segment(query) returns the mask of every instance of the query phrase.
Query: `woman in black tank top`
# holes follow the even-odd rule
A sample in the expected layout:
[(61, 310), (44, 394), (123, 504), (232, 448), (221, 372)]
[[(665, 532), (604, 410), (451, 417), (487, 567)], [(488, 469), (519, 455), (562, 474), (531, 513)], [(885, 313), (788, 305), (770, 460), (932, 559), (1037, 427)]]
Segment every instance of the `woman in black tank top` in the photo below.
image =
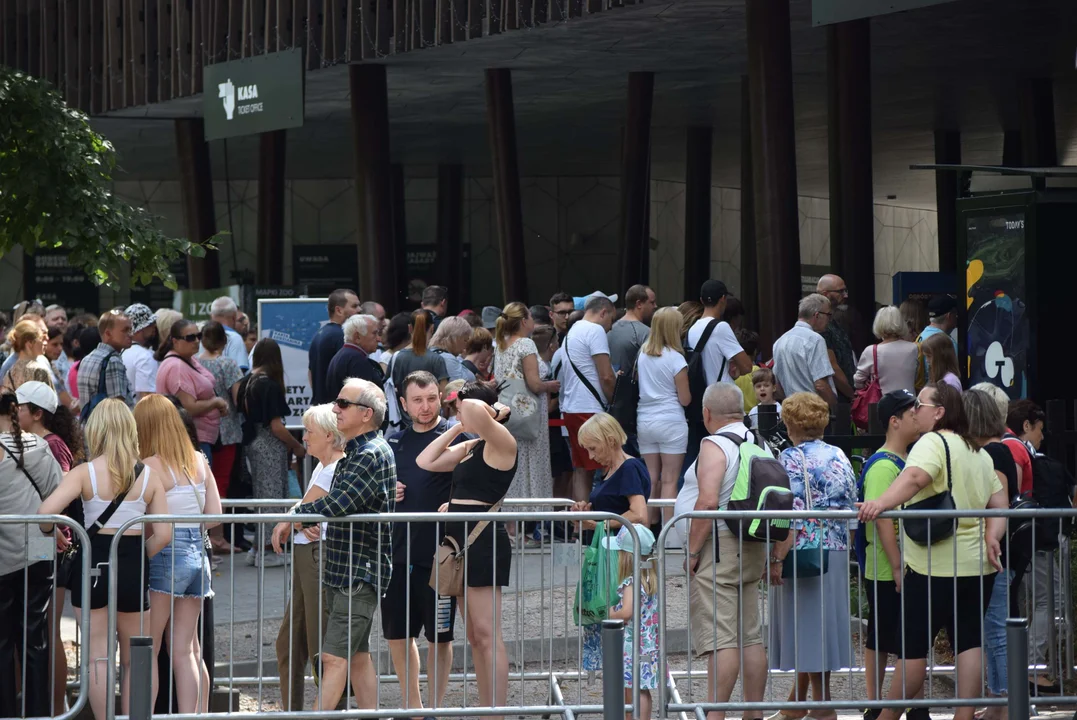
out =
[[(430, 472), (453, 472), (453, 481), (450, 502), (442, 506), (442, 512), (483, 512), (503, 499), (515, 475), (517, 451), (516, 440), (501, 424), (509, 415), (509, 409), (496, 403), (496, 391), (486, 383), (472, 382), (465, 384), (458, 394), (460, 423), (438, 437), (417, 458), (418, 466)], [(507, 655), (501, 633), (501, 588), (508, 584), (511, 565), (511, 548), (503, 523), (490, 522), (466, 552), (466, 591), (461, 603), (461, 612), (466, 620), (468, 639), (473, 651), (481, 706), (503, 706), (506, 702), (508, 675)], [(446, 522), (446, 534), (452, 536), (463, 547), (475, 523)], [(465, 432), (479, 438), (452, 445), (457, 436)]]

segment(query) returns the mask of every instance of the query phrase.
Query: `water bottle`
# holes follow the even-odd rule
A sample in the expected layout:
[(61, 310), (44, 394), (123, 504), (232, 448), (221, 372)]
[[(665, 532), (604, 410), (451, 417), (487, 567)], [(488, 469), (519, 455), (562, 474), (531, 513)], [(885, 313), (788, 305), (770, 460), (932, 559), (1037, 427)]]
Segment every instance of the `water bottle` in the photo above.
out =
[(451, 626), (452, 612), (452, 598), (445, 596), (438, 596), (437, 603), (436, 628), (436, 633), (441, 634), (449, 632)]

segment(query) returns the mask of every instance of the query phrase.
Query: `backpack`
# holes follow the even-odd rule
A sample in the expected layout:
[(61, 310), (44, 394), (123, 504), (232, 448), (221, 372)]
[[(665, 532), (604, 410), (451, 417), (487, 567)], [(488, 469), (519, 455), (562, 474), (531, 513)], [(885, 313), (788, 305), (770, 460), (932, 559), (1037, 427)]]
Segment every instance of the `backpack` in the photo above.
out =
[[(857, 494), (859, 503), (865, 502), (865, 494), (864, 485), (867, 473), (877, 461), (885, 459), (889, 460), (897, 466), (900, 472), (905, 466), (905, 461), (897, 455), (887, 451), (878, 451), (868, 458), (864, 464), (857, 481)], [(858, 524), (854, 541), (854, 545), (857, 561), (862, 574), (866, 568), (867, 524)]]
[[(730, 440), (738, 448), (739, 458), (737, 477), (727, 505), (722, 510), (739, 511), (792, 511), (794, 496), (790, 488), (789, 478), (782, 464), (761, 447), (731, 433), (720, 433), (716, 436)], [(773, 519), (757, 518), (741, 519), (729, 518), (724, 521), (731, 532), (746, 541), (765, 542), (777, 542), (785, 540), (788, 536), (791, 523), (790, 518), (777, 518)]]
[(404, 429), (401, 413), (401, 409), (397, 394), (393, 377), (393, 367), (396, 357), (395, 353), (387, 366), (383, 388), (387, 406), (387, 411), (386, 415), (388, 426), (385, 430), (386, 435), (387, 433)]
[[(703, 396), (708, 386), (704, 364), (704, 350), (710, 338), (717, 326), (721, 321), (715, 317), (708, 323), (694, 348), (689, 347), (687, 343), (688, 334), (684, 337), (685, 356), (687, 363), (687, 372), (691, 397), (691, 401), (685, 409), (686, 417), (689, 423), (703, 424), (702, 405)], [(720, 383), (725, 370), (726, 358), (724, 356), (717, 376)]]
[(106, 376), (107, 378), (107, 369), (112, 356), (117, 354), (113, 352), (108, 354), (103, 361), (99, 374), (99, 379), (97, 391), (83, 406), (80, 412), (80, 420), (82, 424), (86, 423), (95, 408), (102, 402), (108, 398)]
[[(1063, 463), (1045, 455), (1030, 452), (1033, 472), (1032, 498), (1044, 509), (1069, 509), (1073, 507), (1071, 499), (1075, 481)], [(1059, 547), (1059, 534), (1069, 535), (1074, 524), (1071, 518), (1053, 518), (1035, 523), (1035, 546), (1037, 550), (1048, 551)]]

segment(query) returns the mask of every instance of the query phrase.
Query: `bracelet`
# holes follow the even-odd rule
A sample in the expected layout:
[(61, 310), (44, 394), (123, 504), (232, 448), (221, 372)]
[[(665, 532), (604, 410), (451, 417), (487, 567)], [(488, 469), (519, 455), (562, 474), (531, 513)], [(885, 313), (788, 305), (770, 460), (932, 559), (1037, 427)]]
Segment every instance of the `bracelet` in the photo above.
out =
[(784, 558), (779, 558), (773, 555), (771, 557), (770, 555), (770, 560), (771, 564), (781, 564), (784, 562)]
[(694, 552), (690, 552), (690, 551), (686, 554), (691, 558), (695, 559), (701, 556), (702, 550), (701, 550)]

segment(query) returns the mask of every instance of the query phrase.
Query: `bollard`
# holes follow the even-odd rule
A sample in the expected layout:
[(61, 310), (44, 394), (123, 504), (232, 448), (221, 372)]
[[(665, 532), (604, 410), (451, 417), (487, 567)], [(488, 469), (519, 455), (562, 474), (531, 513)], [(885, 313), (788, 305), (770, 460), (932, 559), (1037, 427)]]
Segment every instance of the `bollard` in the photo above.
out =
[(1008, 618), (1006, 624), (1007, 626), (1008, 720), (1029, 720), (1030, 714), (1028, 671), (1028, 622), (1026, 618)]
[(624, 639), (624, 623), (620, 620), (603, 620), (601, 634), (603, 669), (603, 692), (604, 720), (625, 720), (625, 692), (623, 651)]
[(153, 642), (151, 637), (143, 636), (133, 636), (130, 641), (131, 676), (129, 685), (130, 691), (130, 720), (149, 720), (152, 716), (152, 682)]

